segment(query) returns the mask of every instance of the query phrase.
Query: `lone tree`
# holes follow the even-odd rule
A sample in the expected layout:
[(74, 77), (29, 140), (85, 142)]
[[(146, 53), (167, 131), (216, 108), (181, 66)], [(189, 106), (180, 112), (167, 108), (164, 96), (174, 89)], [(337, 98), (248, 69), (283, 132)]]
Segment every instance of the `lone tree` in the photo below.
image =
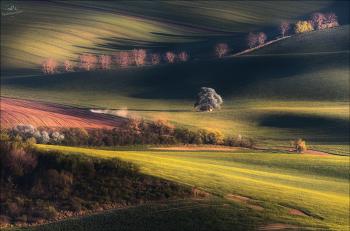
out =
[(66, 72), (74, 71), (73, 70), (73, 65), (69, 60), (65, 60), (63, 63), (63, 66)]
[(215, 52), (217, 56), (221, 57), (225, 56), (228, 52), (228, 45), (225, 43), (219, 43), (221, 44), (217, 44), (215, 47)]
[(294, 142), (296, 150), (299, 152), (301, 152), (307, 149), (306, 144), (305, 146), (305, 141), (301, 140), (303, 139), (299, 139)]
[(223, 101), (220, 95), (217, 94), (214, 89), (205, 87), (202, 87), (196, 98), (196, 102), (194, 105), (194, 107), (198, 107), (201, 111), (210, 111), (214, 109), (220, 109), (220, 103), (221, 105)]

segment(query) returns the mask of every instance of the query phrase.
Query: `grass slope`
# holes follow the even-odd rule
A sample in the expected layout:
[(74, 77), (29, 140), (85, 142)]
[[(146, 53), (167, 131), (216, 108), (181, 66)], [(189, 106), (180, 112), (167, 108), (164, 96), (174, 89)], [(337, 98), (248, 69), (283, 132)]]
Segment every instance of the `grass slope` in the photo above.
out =
[[(187, 152), (165, 151), (113, 151), (66, 147), (39, 145), (46, 149), (58, 149), (68, 153), (78, 153), (106, 158), (116, 156), (126, 160), (132, 161), (141, 165), (143, 173), (192, 186), (196, 186), (207, 191), (225, 197), (229, 192), (262, 201), (256, 204), (267, 208), (265, 211), (259, 212), (257, 216), (273, 222), (280, 222), (304, 226), (321, 227), (333, 230), (348, 230), (349, 216), (349, 174), (348, 157), (318, 156), (313, 156), (305, 154), (287, 154), (283, 151), (269, 150), (262, 151), (242, 150), (231, 152)], [(301, 210), (313, 217), (300, 217), (283, 212), (280, 205)]]
[[(180, 63), (143, 66), (85, 72), (67, 73), (43, 76), (2, 77), (1, 95), (8, 97), (30, 99), (68, 105), (86, 109), (97, 108), (117, 110), (126, 107), (130, 113), (150, 120), (161, 117), (167, 119), (175, 125), (188, 127), (193, 129), (208, 128), (221, 131), (227, 135), (236, 135), (240, 133), (244, 136), (254, 136), (260, 139), (265, 138), (269, 139), (286, 140), (300, 137), (307, 141), (322, 144), (328, 142), (347, 143), (349, 136), (348, 128), (349, 64), (348, 25), (337, 28), (303, 34), (282, 40), (242, 56), (196, 60)], [(224, 99), (221, 112), (201, 113), (193, 110), (194, 97), (201, 86), (213, 87)], [(300, 41), (304, 41), (304, 45), (297, 45)]]
[[(145, 2), (119, 1), (115, 2), (105, 1), (94, 2), (90, 1), (76, 1), (72, 2), (60, 1), (55, 2), (23, 1), (16, 3), (23, 12), (17, 15), (15, 19), (7, 17), (2, 17), (1, 24), (1, 63), (2, 69), (16, 69), (20, 68), (37, 69), (45, 59), (52, 58), (61, 63), (67, 59), (73, 61), (77, 60), (78, 55), (85, 52), (93, 53), (97, 55), (106, 54), (137, 48), (142, 48), (150, 52), (161, 52), (170, 51), (179, 52), (186, 50), (193, 59), (213, 56), (213, 46), (219, 42), (227, 42), (232, 51), (236, 52), (245, 47), (245, 34), (249, 32), (265, 31), (271, 39), (278, 35), (276, 28), (280, 21), (287, 21), (293, 24), (299, 20), (308, 20), (311, 12), (335, 12), (339, 17), (340, 24), (348, 23), (349, 19), (348, 11), (349, 3), (336, 1), (302, 2), (248, 2), (231, 1), (223, 2), (191, 2), (187, 1), (179, 2)], [(196, 31), (196, 27), (216, 31), (239, 33), (237, 35), (217, 34)], [(4, 12), (7, 5), (14, 4), (10, 1), (1, 1), (1, 7)], [(170, 23), (194, 27), (190, 30), (165, 23)], [(136, 19), (125, 15), (141, 17)]]

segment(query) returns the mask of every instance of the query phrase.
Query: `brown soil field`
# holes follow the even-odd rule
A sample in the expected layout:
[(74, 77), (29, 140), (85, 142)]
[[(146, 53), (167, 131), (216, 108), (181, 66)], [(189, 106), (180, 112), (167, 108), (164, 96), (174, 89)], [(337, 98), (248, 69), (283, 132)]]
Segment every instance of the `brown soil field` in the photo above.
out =
[(75, 127), (88, 129), (91, 128), (103, 128), (101, 127), (111, 128), (120, 127), (124, 120), (116, 118), (106, 115), (93, 113), (89, 111), (82, 110), (71, 107), (48, 103), (33, 101), (0, 97), (1, 106), (0, 110), (1, 114), (1, 118), (0, 123), (2, 128), (11, 127), (21, 124), (25, 125), (30, 124), (37, 127), (41, 126), (50, 127)]

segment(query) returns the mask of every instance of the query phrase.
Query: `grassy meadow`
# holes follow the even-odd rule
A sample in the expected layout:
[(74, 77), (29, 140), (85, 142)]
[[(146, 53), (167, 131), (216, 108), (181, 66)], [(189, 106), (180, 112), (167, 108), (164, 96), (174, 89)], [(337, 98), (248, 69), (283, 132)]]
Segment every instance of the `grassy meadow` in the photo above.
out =
[[(38, 230), (111, 230), (116, 227), (125, 230), (214, 230), (218, 228), (222, 230), (254, 230), (269, 223), (285, 223), (302, 227), (311, 227), (323, 230), (348, 230), (349, 216), (349, 2), (345, 1), (254, 1), (224, 1), (220, 2), (160, 1), (145, 2), (133, 1), (72, 1), (53, 1), (45, 3), (22, 1), (15, 4), (23, 11), (14, 18), (1, 17), (1, 96), (47, 102), (70, 106), (84, 110), (100, 109), (114, 117), (118, 110), (126, 110), (129, 116), (144, 117), (148, 122), (162, 117), (177, 127), (184, 127), (195, 130), (205, 128), (222, 132), (226, 136), (236, 136), (240, 134), (245, 138), (253, 137), (260, 141), (259, 146), (289, 146), (289, 140), (302, 138), (310, 149), (323, 151), (342, 156), (315, 156), (272, 149), (263, 150), (211, 151), (163, 151), (138, 148), (107, 150), (43, 145), (37, 145), (45, 149), (58, 149), (64, 152), (103, 157), (117, 157), (140, 164), (144, 174), (196, 187), (211, 193), (220, 198), (200, 201), (168, 201), (157, 204), (145, 205), (41, 226), (19, 229)], [(155, 65), (133, 66), (121, 68), (42, 75), (40, 67), (43, 61), (50, 58), (60, 63), (69, 59), (76, 67), (78, 56), (84, 53), (112, 55), (121, 51), (130, 51), (135, 48), (144, 49), (149, 53), (180, 52), (185, 51), (190, 55), (189, 61)], [(277, 30), (278, 23), (284, 21), (293, 24), (300, 20), (308, 20), (312, 12), (333, 13), (338, 14), (340, 27), (301, 34), (284, 39), (239, 56), (232, 55), (246, 49), (245, 38), (248, 33), (266, 32), (268, 41), (280, 36)], [(223, 99), (221, 110), (207, 113), (194, 108), (195, 96), (201, 87), (212, 87)], [(226, 194), (235, 194), (252, 198), (248, 203), (265, 207), (262, 211), (247, 207), (247, 203), (229, 199)], [(228, 57), (215, 58), (214, 47), (218, 43), (227, 43), (230, 49)], [(290, 214), (283, 206), (298, 209), (310, 216), (304, 217)], [(1, 1), (1, 10), (11, 2)]]
[[(349, 221), (349, 190), (348, 186), (349, 174), (348, 157), (318, 156), (303, 154), (292, 154), (278, 150), (262, 150), (258, 151), (241, 149), (233, 152), (219, 151), (166, 151), (154, 150), (132, 151), (118, 151), (39, 145), (45, 149), (58, 149), (66, 153), (79, 153), (85, 155), (98, 156), (104, 158), (117, 157), (137, 163), (141, 166), (142, 173), (191, 186), (195, 186), (220, 197), (229, 202), (227, 194), (242, 195), (258, 201), (248, 202), (266, 208), (262, 211), (254, 211), (253, 214), (241, 216), (245, 219), (253, 215), (252, 224), (264, 220), (272, 222), (291, 224), (306, 227), (317, 227), (328, 230), (347, 230)], [(309, 215), (309, 217), (305, 217), (289, 214), (282, 206), (297, 209)], [(234, 202), (234, 207), (246, 206), (245, 203)], [(141, 216), (141, 220), (145, 218), (135, 210), (135, 216)], [(43, 227), (51, 227), (55, 231), (56, 224)], [(80, 219), (73, 221), (76, 225), (80, 224)], [(108, 216), (119, 216), (117, 212), (112, 214)], [(67, 224), (73, 223), (69, 220)], [(99, 224), (101, 228), (104, 224)]]

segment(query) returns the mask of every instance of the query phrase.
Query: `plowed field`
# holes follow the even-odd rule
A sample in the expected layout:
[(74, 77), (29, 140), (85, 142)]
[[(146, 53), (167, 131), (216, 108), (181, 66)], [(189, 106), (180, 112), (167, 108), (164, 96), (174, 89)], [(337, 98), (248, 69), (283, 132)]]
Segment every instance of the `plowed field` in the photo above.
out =
[(89, 111), (86, 111), (70, 107), (48, 103), (0, 97), (1, 101), (1, 126), (4, 127), (16, 126), (18, 124), (31, 124), (35, 126), (60, 127), (65, 127), (94, 128), (100, 128), (105, 127), (109, 128), (120, 127), (123, 122), (123, 119), (114, 118), (106, 115), (93, 113)]

